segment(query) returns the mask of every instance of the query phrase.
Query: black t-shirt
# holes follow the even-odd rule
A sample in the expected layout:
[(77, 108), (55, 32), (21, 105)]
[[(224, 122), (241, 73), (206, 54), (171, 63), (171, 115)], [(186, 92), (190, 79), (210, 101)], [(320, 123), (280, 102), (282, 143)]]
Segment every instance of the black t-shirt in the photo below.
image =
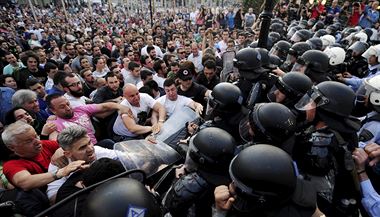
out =
[(206, 77), (202, 71), (201, 74), (200, 72), (196, 79), (197, 83), (202, 85), (206, 87), (207, 89), (212, 90), (213, 90), (214, 87), (219, 83), (220, 83), (220, 78), (215, 75), (211, 80), (210, 82)]
[(177, 88), (179, 96), (180, 95), (182, 95), (188, 97), (192, 99), (196, 102), (200, 103), (203, 105), (207, 104), (206, 103), (205, 98), (205, 94), (207, 90), (207, 88), (202, 85), (195, 83), (197, 82), (192, 82), (192, 86), (186, 91), (183, 91), (179, 85)]
[[(90, 191), (79, 195), (78, 197), (74, 198), (56, 209), (52, 214), (51, 216), (54, 217), (69, 217), (74, 216), (74, 213), (76, 213), (76, 216), (81, 216), (82, 208), (83, 205)], [(76, 188), (75, 184), (83, 179), (82, 175), (84, 174), (80, 171), (78, 171), (70, 176), (66, 181), (59, 189), (57, 193), (56, 202), (57, 203), (64, 199), (82, 189), (77, 187)]]
[(91, 86), (85, 82), (84, 84), (83, 82), (83, 91), (85, 96), (88, 97), (89, 97), (89, 96), (96, 88)]
[(123, 95), (123, 92), (121, 88), (119, 88), (115, 94), (109, 87), (105, 86), (106, 87), (101, 87), (96, 93), (93, 99), (93, 102), (98, 104), (101, 103), (106, 102), (106, 101), (114, 99)]

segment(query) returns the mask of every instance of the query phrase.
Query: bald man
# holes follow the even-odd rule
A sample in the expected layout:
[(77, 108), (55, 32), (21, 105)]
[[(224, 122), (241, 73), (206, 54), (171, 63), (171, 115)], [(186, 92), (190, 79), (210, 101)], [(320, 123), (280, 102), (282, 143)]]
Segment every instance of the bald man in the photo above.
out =
[[(163, 105), (155, 101), (152, 97), (147, 94), (143, 93), (139, 93), (137, 87), (132, 84), (125, 84), (123, 95), (125, 99), (120, 103), (130, 108), (133, 114), (118, 116), (113, 126), (113, 130), (116, 135), (114, 139), (118, 141), (143, 138), (143, 135), (150, 133), (158, 133), (163, 124), (166, 119), (166, 111)], [(151, 120), (151, 126), (145, 124), (149, 118), (148, 115), (151, 109), (153, 109)]]

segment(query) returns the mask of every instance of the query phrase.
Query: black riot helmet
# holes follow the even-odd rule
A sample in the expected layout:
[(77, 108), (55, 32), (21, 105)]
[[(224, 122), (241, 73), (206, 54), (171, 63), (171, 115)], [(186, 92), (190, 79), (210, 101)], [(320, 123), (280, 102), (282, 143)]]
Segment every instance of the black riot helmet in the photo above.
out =
[(301, 20), (298, 25), (300, 27), (303, 29), (307, 27), (308, 25), (308, 21), (306, 20)]
[(258, 46), (258, 41), (254, 41), (248, 46), (251, 48), (257, 48)]
[[(306, 94), (311, 88), (313, 84), (310, 78), (304, 74), (297, 72), (288, 72), (283, 77), (279, 77), (275, 85), (268, 94), (268, 99), (272, 102), (277, 102), (283, 104), (287, 106), (292, 106)], [(278, 91), (285, 95), (286, 98), (282, 100), (277, 91)]]
[(289, 50), (288, 54), (295, 56), (296, 58), (304, 54), (306, 51), (311, 50), (311, 46), (308, 43), (304, 42), (298, 42), (294, 44), (293, 44), (291, 48)]
[(254, 48), (260, 53), (261, 57), (261, 63), (263, 68), (272, 70), (276, 68), (277, 66), (271, 63), (271, 61), (269, 53), (267, 49), (263, 48)]
[(289, 50), (286, 61), (284, 62), (283, 67), (289, 71), (291, 70), (293, 65), (296, 61), (299, 56), (303, 55), (303, 53), (311, 49), (311, 47), (308, 43), (304, 42), (298, 42), (292, 45), (292, 46)]
[(216, 85), (209, 96), (207, 106), (206, 115), (223, 116), (230, 115), (240, 111), (242, 106), (243, 100), (242, 96), (241, 91), (237, 86), (227, 82), (223, 82)]
[(287, 34), (287, 39), (290, 39), (297, 31), (303, 29), (299, 26), (295, 26), (291, 28), (290, 29)]
[(297, 179), (296, 176), (296, 171), (292, 159), (286, 152), (281, 149), (271, 145), (260, 144), (251, 146), (243, 150), (232, 160), (229, 170), (230, 176), (233, 182), (232, 185), (236, 190), (235, 201), (233, 204), (233, 208), (240, 212), (256, 214), (257, 211), (267, 211), (285, 203), (290, 200), (296, 188)]
[(136, 216), (136, 214), (140, 214), (140, 216), (151, 217), (159, 217), (163, 216), (160, 204), (155, 198), (152, 193), (149, 192), (141, 182), (130, 178), (119, 178), (105, 183), (96, 188), (88, 197), (85, 203), (83, 212), (85, 217), (105, 217), (111, 216), (115, 217)]
[(306, 41), (309, 45), (310, 45), (312, 49), (318, 50), (322, 50), (323, 46), (323, 43), (321, 39), (319, 38), (311, 38)]
[(272, 43), (276, 43), (282, 38), (280, 34), (277, 32), (270, 32), (268, 36), (270, 38), (271, 38)]
[(316, 24), (317, 20), (314, 18), (312, 18), (308, 20), (307, 23), (307, 28), (310, 29)]
[(320, 29), (314, 33), (313, 37), (317, 37), (320, 38), (320, 37), (328, 34), (328, 32), (324, 29)]
[(328, 80), (327, 75), (327, 73), (329, 69), (329, 58), (326, 53), (316, 50), (310, 50), (305, 52), (302, 56), (297, 59), (297, 63), (293, 67), (292, 71), (300, 71), (301, 66), (306, 66), (306, 68), (304, 72), (313, 82), (318, 83)]
[(333, 24), (331, 25), (329, 25), (326, 29), (327, 34), (334, 35), (335, 35), (336, 31), (337, 33), (338, 27), (338, 26)]
[(281, 36), (284, 35), (285, 31), (284, 30), (284, 25), (280, 23), (273, 23), (270, 25), (270, 29), (268, 29), (272, 32), (276, 32), (280, 34)]
[(352, 57), (360, 57), (369, 47), (369, 46), (366, 42), (356, 41), (347, 49), (347, 54), (351, 56)]
[[(295, 115), (291, 112), (289, 108), (279, 103), (259, 103), (254, 106), (253, 110), (250, 111), (247, 118), (242, 120), (239, 126), (239, 131), (241, 135), (242, 139), (248, 142), (253, 140), (255, 142), (270, 142), (277, 145), (286, 140), (293, 135), (296, 129), (296, 119)], [(254, 135), (248, 130), (250, 126)]]
[(284, 40), (280, 40), (273, 46), (269, 53), (277, 56), (283, 61), (285, 61), (290, 48), (291, 48), (292, 45), (288, 42)]
[(275, 55), (269, 54), (270, 65), (275, 68), (279, 67), (282, 63), (283, 62), (279, 57)]
[(311, 110), (316, 108), (316, 114), (314, 119), (321, 120), (325, 122), (331, 129), (337, 130), (341, 132), (356, 133), (360, 128), (360, 123), (357, 119), (350, 116), (353, 110), (356, 96), (354, 91), (348, 86), (338, 82), (332, 81), (325, 81), (315, 86), (306, 94), (299, 101), (295, 106), (296, 109), (306, 111)]
[(348, 27), (346, 28), (342, 31), (342, 37), (343, 39), (347, 37), (353, 33), (358, 31), (354, 28)]
[(262, 57), (261, 57), (260, 53), (253, 48), (244, 48), (240, 50), (239, 50), (236, 55), (234, 59), (234, 65), (239, 71), (240, 76), (248, 80), (252, 80), (256, 79), (266, 72), (266, 70), (262, 67), (261, 62)]
[(205, 180), (214, 185), (227, 184), (229, 183), (228, 171), (228, 167), (231, 161), (234, 156), (235, 149), (237, 144), (233, 137), (227, 132), (219, 128), (213, 127), (208, 127), (198, 132), (195, 136), (191, 138), (189, 146), (188, 153), (186, 159), (186, 166), (191, 162), (196, 163), (194, 165), (197, 169), (197, 171)]
[(295, 35), (294, 33), (290, 39), (293, 43), (302, 42), (306, 42), (310, 37), (311, 39), (312, 34), (309, 30), (303, 29), (301, 29), (297, 31), (296, 30)]
[(355, 94), (353, 90), (348, 86), (338, 82), (330, 81), (325, 81), (315, 86), (296, 104), (296, 108), (300, 110), (308, 110), (313, 108), (317, 108), (340, 117), (349, 117), (354, 107), (355, 98)]
[(317, 22), (316, 22), (312, 28), (312, 31), (317, 32), (319, 30), (324, 28), (324, 22), (323, 21), (319, 21)]

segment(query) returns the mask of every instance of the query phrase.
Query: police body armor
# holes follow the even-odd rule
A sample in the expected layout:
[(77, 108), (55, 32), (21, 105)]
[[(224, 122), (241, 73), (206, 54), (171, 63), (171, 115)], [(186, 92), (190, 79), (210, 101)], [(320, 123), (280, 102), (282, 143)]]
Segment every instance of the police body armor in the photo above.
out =
[[(318, 194), (318, 208), (328, 216), (344, 217), (342, 216), (358, 216), (357, 207), (360, 200), (356, 191), (351, 172), (355, 168), (351, 154), (353, 148), (353, 144), (357, 144), (356, 134), (343, 134), (331, 129), (327, 127), (317, 130), (312, 126), (306, 130), (303, 139), (304, 143), (301, 142), (297, 143), (295, 158), (299, 166), (304, 179), (309, 180), (316, 186)], [(350, 201), (353, 203), (347, 205), (345, 201)]]
[(256, 103), (268, 102), (267, 97), (266, 97), (270, 89), (275, 83), (277, 79), (276, 75), (270, 74), (265, 74), (261, 76), (260, 77), (260, 78), (254, 81), (250, 81), (243, 79), (239, 80), (236, 84), (236, 86), (238, 86), (242, 93), (243, 99), (243, 103), (248, 109), (252, 109)]
[(349, 73), (358, 77), (361, 78), (365, 77), (368, 72), (368, 64), (366, 60), (360, 56), (361, 57), (351, 58), (347, 61), (347, 66), (346, 71), (350, 72)]
[[(209, 189), (214, 189), (215, 186), (212, 186), (205, 181), (198, 173), (195, 172), (185, 175), (184, 175), (177, 180), (168, 191), (164, 199), (165, 206), (173, 217), (180, 216), (211, 216), (211, 206), (213, 202), (213, 191)], [(196, 201), (193, 207), (194, 201)]]

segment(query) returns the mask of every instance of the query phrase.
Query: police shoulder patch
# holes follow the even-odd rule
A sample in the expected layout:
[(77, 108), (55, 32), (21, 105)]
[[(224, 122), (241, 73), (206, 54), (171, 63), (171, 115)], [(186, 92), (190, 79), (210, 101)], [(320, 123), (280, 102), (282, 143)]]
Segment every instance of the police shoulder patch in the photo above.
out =
[(126, 217), (144, 217), (145, 215), (145, 213), (147, 209), (145, 208), (132, 205), (129, 205), (128, 208)]

